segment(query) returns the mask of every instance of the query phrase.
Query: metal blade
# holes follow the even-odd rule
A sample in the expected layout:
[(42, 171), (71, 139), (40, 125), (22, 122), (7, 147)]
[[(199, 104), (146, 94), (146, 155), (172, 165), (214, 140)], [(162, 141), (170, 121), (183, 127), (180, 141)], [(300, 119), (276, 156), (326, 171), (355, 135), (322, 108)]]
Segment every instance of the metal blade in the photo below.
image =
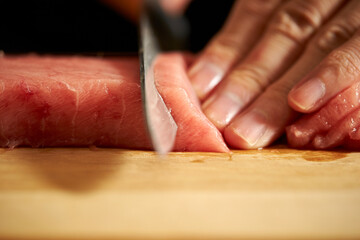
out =
[(154, 63), (157, 56), (160, 52), (160, 47), (154, 34), (155, 34), (149, 18), (149, 14), (145, 8), (141, 18), (140, 27), (140, 38), (141, 40), (139, 52), (140, 58), (140, 76), (144, 111), (145, 113), (145, 118), (148, 130), (154, 149), (158, 154), (163, 155), (167, 154), (168, 152), (172, 150), (175, 140), (177, 131), (177, 126), (170, 112), (158, 91), (155, 84), (154, 73)]

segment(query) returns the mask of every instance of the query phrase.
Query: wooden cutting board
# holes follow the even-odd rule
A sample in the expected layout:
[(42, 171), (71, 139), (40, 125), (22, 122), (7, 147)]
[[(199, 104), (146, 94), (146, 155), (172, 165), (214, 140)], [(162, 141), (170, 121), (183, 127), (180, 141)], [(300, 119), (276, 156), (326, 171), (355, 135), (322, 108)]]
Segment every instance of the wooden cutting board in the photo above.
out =
[(270, 149), (246, 151), (235, 151), (231, 154), (201, 153), (172, 153), (165, 158), (159, 159), (153, 152), (112, 149), (30, 149), (0, 150), (0, 239), (239, 239), (360, 239), (360, 153), (340, 151), (308, 151), (292, 150), (279, 146)]

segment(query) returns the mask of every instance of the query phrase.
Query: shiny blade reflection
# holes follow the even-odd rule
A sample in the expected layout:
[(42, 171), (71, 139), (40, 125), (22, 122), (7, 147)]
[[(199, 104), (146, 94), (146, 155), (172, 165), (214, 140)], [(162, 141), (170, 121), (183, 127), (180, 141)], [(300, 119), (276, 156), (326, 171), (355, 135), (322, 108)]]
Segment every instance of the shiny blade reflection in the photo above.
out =
[(176, 138), (177, 126), (170, 112), (158, 91), (155, 84), (154, 67), (154, 63), (159, 52), (159, 47), (154, 36), (154, 33), (148, 17), (145, 10), (141, 19), (140, 32), (141, 36), (140, 57), (141, 83), (143, 102), (147, 127), (155, 151), (161, 155), (165, 155), (172, 150)]

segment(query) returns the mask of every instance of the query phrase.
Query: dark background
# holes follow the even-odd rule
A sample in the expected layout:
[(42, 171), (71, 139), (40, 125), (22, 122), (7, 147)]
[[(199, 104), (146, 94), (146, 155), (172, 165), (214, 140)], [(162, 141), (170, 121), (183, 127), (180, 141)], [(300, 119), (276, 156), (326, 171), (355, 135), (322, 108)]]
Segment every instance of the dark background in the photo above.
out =
[[(0, 49), (6, 53), (37, 52), (41, 53), (82, 52), (136, 52), (138, 47), (137, 34), (137, 29), (135, 25), (118, 14), (107, 6), (96, 0), (0, 0)], [(233, 1), (229, 0), (218, 1), (194, 0), (190, 5), (185, 14), (190, 22), (191, 28), (189, 50), (196, 52), (203, 48), (206, 43), (221, 27), (232, 5)]]

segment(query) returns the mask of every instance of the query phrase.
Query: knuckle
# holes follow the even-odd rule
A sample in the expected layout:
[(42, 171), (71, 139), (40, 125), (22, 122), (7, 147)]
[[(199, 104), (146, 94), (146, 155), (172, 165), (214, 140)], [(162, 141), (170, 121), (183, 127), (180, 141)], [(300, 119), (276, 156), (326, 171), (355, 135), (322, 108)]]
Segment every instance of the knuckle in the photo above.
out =
[(287, 103), (287, 96), (290, 91), (291, 87), (289, 84), (284, 84), (276, 82), (277, 83), (272, 84), (268, 89), (267, 87), (266, 96), (272, 97), (271, 98), (272, 100), (279, 103)]
[(238, 39), (234, 36), (230, 34), (221, 34), (217, 39), (217, 44), (221, 45), (222, 46), (231, 50), (233, 50), (239, 48), (239, 43)]
[(229, 75), (229, 77), (230, 81), (237, 85), (241, 86), (243, 88), (247, 89), (252, 92), (257, 93), (263, 91), (267, 86), (269, 82), (266, 78), (266, 74), (264, 74), (265, 71), (261, 67), (252, 65), (253, 66), (243, 66), (232, 71)]
[(344, 22), (339, 22), (331, 25), (326, 29), (320, 33), (319, 34), (314, 40), (313, 44), (316, 48), (325, 53), (328, 53), (339, 46), (344, 43), (351, 38), (354, 33), (354, 29)]
[(337, 70), (340, 74), (348, 76), (359, 76), (360, 72), (360, 61), (359, 56), (356, 55), (356, 51), (352, 51), (354, 50), (349, 48), (343, 49), (338, 49), (334, 51), (329, 54), (326, 63), (326, 65), (333, 68)]
[(213, 60), (216, 60), (220, 62), (224, 60), (234, 59), (238, 57), (239, 53), (238, 51), (237, 51), (239, 47), (239, 43), (235, 37), (228, 34), (220, 34), (212, 43), (209, 49), (208, 48), (208, 53), (216, 59)]
[(308, 1), (297, 1), (296, 4), (290, 4), (280, 10), (274, 17), (270, 26), (271, 30), (279, 33), (291, 39), (300, 44), (304, 44), (304, 43), (315, 31), (320, 25), (322, 21), (322, 17), (320, 11)]

